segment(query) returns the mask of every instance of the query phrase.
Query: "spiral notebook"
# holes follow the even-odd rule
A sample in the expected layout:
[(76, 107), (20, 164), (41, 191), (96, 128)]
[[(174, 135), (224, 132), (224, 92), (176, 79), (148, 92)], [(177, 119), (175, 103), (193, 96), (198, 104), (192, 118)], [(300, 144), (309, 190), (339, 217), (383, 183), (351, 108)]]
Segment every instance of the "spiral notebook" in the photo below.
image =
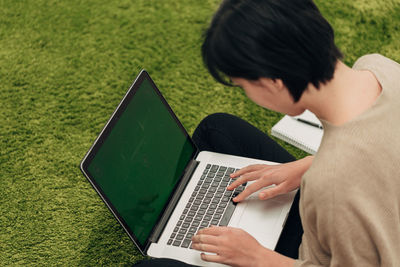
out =
[(293, 117), (286, 115), (277, 123), (272, 127), (271, 132), (272, 135), (289, 143), (311, 154), (315, 154), (319, 147), (322, 139), (323, 133), (322, 124), (314, 114), (307, 110), (305, 112), (298, 116)]

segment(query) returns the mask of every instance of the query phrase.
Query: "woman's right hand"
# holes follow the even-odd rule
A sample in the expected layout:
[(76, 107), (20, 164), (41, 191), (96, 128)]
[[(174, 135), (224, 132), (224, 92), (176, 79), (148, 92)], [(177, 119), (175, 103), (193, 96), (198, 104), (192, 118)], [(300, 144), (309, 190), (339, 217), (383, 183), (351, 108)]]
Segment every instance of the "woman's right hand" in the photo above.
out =
[(235, 202), (239, 202), (243, 200), (253, 193), (265, 187), (275, 185), (275, 186), (267, 188), (259, 193), (259, 198), (263, 200), (271, 198), (281, 194), (287, 193), (299, 187), (300, 185), (302, 176), (309, 168), (313, 160), (314, 156), (308, 156), (304, 158), (296, 161), (275, 165), (258, 164), (245, 167), (231, 174), (231, 178), (236, 180), (226, 189), (232, 190), (246, 182), (255, 180), (255, 182), (247, 186), (244, 191), (233, 199)]

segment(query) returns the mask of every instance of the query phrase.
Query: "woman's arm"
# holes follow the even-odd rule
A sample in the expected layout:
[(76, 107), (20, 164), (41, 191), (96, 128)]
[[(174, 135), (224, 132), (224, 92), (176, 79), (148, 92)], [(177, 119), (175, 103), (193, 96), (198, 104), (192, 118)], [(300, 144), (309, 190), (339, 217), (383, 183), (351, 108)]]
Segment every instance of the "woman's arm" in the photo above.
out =
[(265, 189), (259, 193), (259, 199), (266, 199), (274, 197), (281, 194), (287, 193), (299, 187), (300, 185), (303, 174), (308, 170), (312, 163), (314, 156), (308, 156), (299, 160), (287, 163), (275, 165), (269, 165), (263, 164), (251, 165), (241, 169), (235, 173), (231, 174), (231, 178), (236, 179), (228, 188), (228, 190), (232, 190), (246, 182), (256, 180), (251, 185), (247, 186), (245, 190), (234, 199), (235, 202), (239, 202), (243, 200), (251, 194), (265, 187), (275, 184), (276, 186)]

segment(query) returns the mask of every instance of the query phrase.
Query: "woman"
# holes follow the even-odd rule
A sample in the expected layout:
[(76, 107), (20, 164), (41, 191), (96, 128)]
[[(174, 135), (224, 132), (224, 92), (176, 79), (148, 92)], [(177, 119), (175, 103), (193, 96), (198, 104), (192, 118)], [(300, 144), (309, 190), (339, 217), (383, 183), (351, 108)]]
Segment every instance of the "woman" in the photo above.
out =
[[(299, 257), (288, 251), (297, 250), (296, 236), (301, 235), (301, 227), (297, 227), (295, 214), (291, 223), (296, 229), (291, 232), (286, 230), (288, 238), (274, 251), (264, 248), (252, 237), (242, 230), (228, 227), (213, 227), (200, 230), (193, 238), (193, 248), (205, 252), (201, 256), (203, 260), (238, 266), (400, 266), (400, 172), (396, 165), (399, 160), (400, 142), (397, 137), (400, 127), (400, 87), (397, 80), (400, 75), (400, 64), (377, 54), (363, 56), (350, 68), (340, 61), (342, 55), (334, 43), (334, 35), (331, 27), (311, 0), (228, 0), (223, 2), (207, 31), (202, 49), (203, 59), (211, 74), (221, 83), (241, 87), (252, 101), (263, 107), (289, 115), (299, 115), (306, 109), (310, 110), (323, 122), (324, 136), (316, 157), (310, 157), (277, 166), (258, 165), (246, 167), (233, 174), (231, 178), (236, 179), (229, 189), (251, 180), (256, 181), (233, 200), (240, 202), (250, 194), (273, 183), (277, 186), (260, 192), (259, 199), (267, 199), (300, 187), (301, 193), (299, 206), (301, 221), (304, 232), (299, 250)], [(291, 161), (290, 156), (279, 158), (285, 153), (270, 140), (262, 141), (261, 134), (239, 119), (228, 115), (213, 115), (204, 120), (196, 130), (193, 138), (199, 144), (199, 148), (283, 162)], [(243, 148), (248, 142), (250, 152)]]

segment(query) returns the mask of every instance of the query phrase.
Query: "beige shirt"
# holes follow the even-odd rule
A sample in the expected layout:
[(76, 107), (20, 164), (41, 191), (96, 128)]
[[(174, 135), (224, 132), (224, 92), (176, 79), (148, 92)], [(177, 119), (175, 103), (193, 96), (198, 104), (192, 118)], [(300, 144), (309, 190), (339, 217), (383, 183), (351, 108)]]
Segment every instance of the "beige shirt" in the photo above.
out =
[(300, 211), (304, 232), (298, 259), (294, 266), (400, 266), (400, 64), (377, 54), (362, 56), (352, 68), (372, 71), (382, 85), (382, 92), (373, 106), (356, 118), (340, 126), (335, 126), (323, 121), (324, 137), (311, 167), (302, 178), (301, 188)]

